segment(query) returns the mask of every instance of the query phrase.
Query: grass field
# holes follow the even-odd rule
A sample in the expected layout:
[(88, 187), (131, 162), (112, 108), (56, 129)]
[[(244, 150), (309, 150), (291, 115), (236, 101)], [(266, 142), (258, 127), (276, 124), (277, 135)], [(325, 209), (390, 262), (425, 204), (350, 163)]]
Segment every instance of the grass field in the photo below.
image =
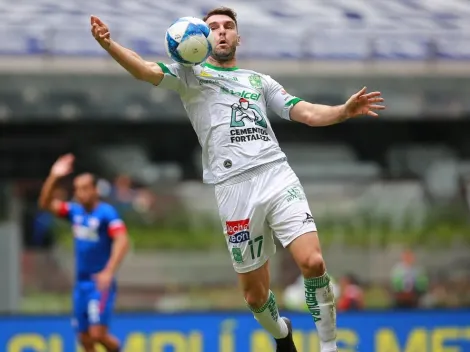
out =
[[(236, 287), (206, 289), (201, 287), (197, 287), (187, 291), (183, 296), (185, 302), (191, 302), (181, 307), (181, 309), (199, 310), (203, 311), (212, 310), (245, 310), (246, 307), (240, 292)], [(29, 292), (23, 296), (21, 303), (21, 312), (33, 314), (44, 313), (61, 313), (71, 311), (71, 301), (70, 294), (66, 293), (62, 294), (57, 294), (42, 292)], [(379, 287), (373, 287), (365, 289), (365, 300), (367, 309), (378, 309), (390, 307), (391, 302), (389, 297), (384, 289)], [(282, 299), (282, 289), (274, 287), (273, 291), (278, 299), (279, 306), (283, 308)]]

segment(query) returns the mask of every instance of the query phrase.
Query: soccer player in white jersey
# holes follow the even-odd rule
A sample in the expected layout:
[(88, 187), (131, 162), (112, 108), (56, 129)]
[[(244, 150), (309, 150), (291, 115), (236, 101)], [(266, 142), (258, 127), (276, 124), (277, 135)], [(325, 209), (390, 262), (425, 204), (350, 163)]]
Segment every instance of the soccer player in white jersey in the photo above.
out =
[(365, 88), (353, 95), (345, 104), (338, 106), (311, 104), (289, 94), (282, 86), (269, 76), (249, 70), (237, 68), (235, 51), (240, 43), (236, 14), (232, 9), (221, 7), (210, 11), (204, 18), (217, 40), (210, 56), (204, 64), (188, 67), (180, 65), (148, 62), (132, 51), (123, 47), (111, 39), (109, 28), (97, 17), (91, 16), (92, 33), (100, 45), (125, 69), (135, 78), (178, 93), (202, 147), (203, 182), (215, 185), (216, 198), (228, 248), (243, 291), (245, 301), (257, 320), (275, 339), (278, 351), (295, 352), (291, 323), (288, 319), (280, 317), (274, 295), (270, 290), (268, 260), (275, 252), (274, 236), (290, 251), (304, 277), (306, 302), (317, 328), (323, 352), (337, 351), (335, 302), (331, 284), (322, 255), (316, 226), (302, 187), (279, 146), (267, 116), (268, 108), (283, 118), (312, 126), (325, 126), (335, 124), (360, 115), (378, 116), (375, 111), (384, 109), (380, 92), (367, 93)]

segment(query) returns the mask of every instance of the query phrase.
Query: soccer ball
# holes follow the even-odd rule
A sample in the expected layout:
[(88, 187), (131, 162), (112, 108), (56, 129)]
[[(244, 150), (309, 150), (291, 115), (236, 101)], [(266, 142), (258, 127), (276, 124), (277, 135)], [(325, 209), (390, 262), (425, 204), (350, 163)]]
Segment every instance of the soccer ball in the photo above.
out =
[(188, 66), (199, 64), (206, 60), (210, 54), (214, 45), (214, 38), (211, 30), (205, 22), (200, 19), (193, 17), (182, 17), (176, 21), (167, 29), (165, 37), (165, 45), (168, 56), (173, 60), (178, 63)]

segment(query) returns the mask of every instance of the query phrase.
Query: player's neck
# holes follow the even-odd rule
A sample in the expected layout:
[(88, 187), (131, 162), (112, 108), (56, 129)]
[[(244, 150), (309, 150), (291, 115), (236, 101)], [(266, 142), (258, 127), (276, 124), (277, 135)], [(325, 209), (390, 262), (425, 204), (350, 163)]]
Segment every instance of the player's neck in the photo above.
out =
[(99, 202), (99, 200), (98, 200), (96, 201), (95, 201), (89, 204), (85, 205), (84, 206), (84, 207), (87, 212), (91, 212), (98, 206)]
[(230, 60), (225, 62), (221, 62), (216, 60), (211, 56), (210, 55), (206, 61), (206, 63), (212, 66), (222, 68), (236, 68), (237, 66), (236, 59), (234, 58)]

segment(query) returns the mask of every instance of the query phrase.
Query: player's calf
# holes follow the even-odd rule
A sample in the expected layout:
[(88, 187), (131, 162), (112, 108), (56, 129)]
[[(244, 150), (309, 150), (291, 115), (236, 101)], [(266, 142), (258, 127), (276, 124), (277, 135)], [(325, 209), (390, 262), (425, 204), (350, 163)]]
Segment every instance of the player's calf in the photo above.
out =
[(78, 337), (80, 344), (85, 352), (96, 352), (95, 345), (95, 343), (91, 336), (87, 333), (80, 333)]
[(97, 343), (101, 344), (102, 346), (106, 348), (107, 352), (120, 352), (120, 344), (118, 339), (108, 333), (107, 328), (104, 326), (97, 325), (99, 326), (94, 326), (90, 328), (90, 335), (93, 340)]
[(321, 344), (321, 352), (333, 352), (337, 351), (336, 340), (336, 311), (333, 290), (321, 252), (319, 240), (316, 232), (310, 232), (295, 239), (288, 247), (291, 252), (304, 277), (306, 303), (316, 325)]
[(274, 294), (269, 289), (269, 271), (268, 263), (266, 263), (261, 267), (253, 271), (247, 273), (239, 274), (239, 280), (242, 287), (247, 305), (252, 312), (255, 318), (266, 331), (267, 331), (276, 339), (285, 338), (288, 334), (288, 328), (284, 320), (280, 317)]

